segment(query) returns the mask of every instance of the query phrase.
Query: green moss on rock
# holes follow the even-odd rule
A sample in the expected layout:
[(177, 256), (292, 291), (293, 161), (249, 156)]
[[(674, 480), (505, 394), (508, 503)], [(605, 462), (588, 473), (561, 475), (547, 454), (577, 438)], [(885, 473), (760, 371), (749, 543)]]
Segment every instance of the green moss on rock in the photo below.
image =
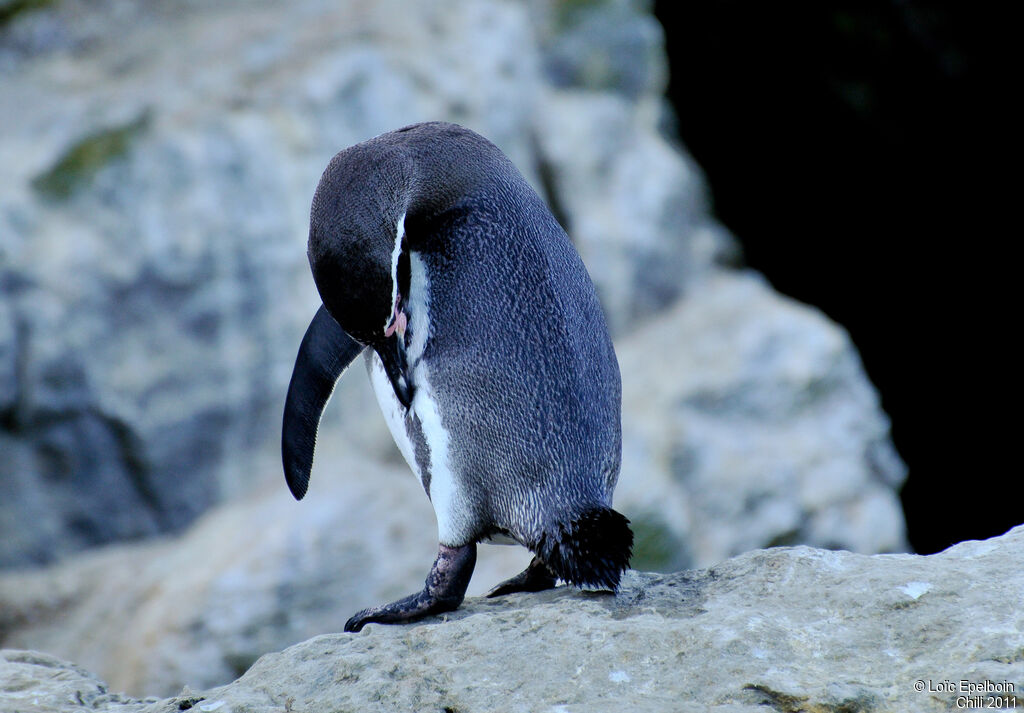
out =
[(631, 527), (634, 533), (634, 546), (630, 566), (634, 569), (647, 571), (670, 572), (686, 568), (692, 565), (684, 544), (676, 537), (660, 516), (652, 513), (645, 513), (638, 516), (631, 516)]
[(38, 10), (51, 5), (55, 4), (55, 0), (0, 0), (0, 28), (4, 27), (12, 21), (18, 16), (31, 11)]
[(74, 143), (59, 157), (52, 167), (32, 179), (32, 186), (39, 194), (51, 199), (65, 200), (90, 183), (97, 172), (106, 165), (127, 153), (133, 140), (145, 129), (149, 122), (149, 113), (144, 113), (129, 123), (100, 130), (85, 136)]

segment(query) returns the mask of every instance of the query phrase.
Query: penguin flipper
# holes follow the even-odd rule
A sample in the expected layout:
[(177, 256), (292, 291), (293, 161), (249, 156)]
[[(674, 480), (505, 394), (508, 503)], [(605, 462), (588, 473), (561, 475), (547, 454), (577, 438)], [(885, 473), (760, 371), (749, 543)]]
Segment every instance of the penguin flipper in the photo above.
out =
[(351, 338), (338, 324), (322, 305), (312, 320), (302, 340), (293, 369), (285, 404), (282, 431), (282, 457), (286, 481), (291, 492), (297, 500), (301, 500), (307, 490), (315, 448), (318, 428), (323, 410), (333, 391), (337, 380), (358, 354), (363, 351), (364, 346)]

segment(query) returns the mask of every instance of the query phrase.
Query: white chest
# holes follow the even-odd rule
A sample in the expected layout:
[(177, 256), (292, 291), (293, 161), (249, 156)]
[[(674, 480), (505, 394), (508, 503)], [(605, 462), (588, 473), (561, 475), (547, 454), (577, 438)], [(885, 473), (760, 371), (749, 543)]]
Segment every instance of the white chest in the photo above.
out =
[[(440, 542), (447, 544), (461, 544), (469, 527), (451, 465), (450, 450), (450, 434), (444, 425), (431, 383), (429, 369), (423, 357), (429, 337), (429, 283), (424, 262), (413, 252), (410, 256), (410, 285), (408, 303), (410, 338), (406, 353), (414, 395), (408, 413), (396, 396), (379, 357), (371, 349), (367, 357), (368, 372), (378, 402), (393, 438), (401, 453), (429, 495), (437, 517)], [(416, 440), (426, 452), (417, 453)]]

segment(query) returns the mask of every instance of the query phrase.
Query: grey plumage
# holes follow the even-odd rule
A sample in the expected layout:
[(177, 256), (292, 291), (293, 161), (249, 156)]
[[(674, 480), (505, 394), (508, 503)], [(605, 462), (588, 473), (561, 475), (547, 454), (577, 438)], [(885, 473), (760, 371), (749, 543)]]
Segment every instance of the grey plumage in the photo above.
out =
[[(427, 123), (388, 133), (339, 153), (325, 170), (313, 202), (309, 242), (310, 264), (325, 307), (345, 333), (366, 347), (374, 384), (394, 434), (435, 506), (442, 550), (422, 594), (354, 616), (352, 631), (367, 621), (405, 621), (462, 601), (444, 587), (464, 590), (473, 566), (470, 556), (448, 555), (497, 533), (511, 536), (538, 555), (531, 569), (502, 586), (502, 593), (553, 586), (554, 578), (615, 589), (628, 561), (632, 538), (626, 519), (610, 508), (621, 458), (620, 383), (616, 358), (595, 290), (575, 248), (545, 205), (501, 151), (481, 136), (453, 124)], [(459, 570), (452, 582), (430, 585), (436, 573)]]

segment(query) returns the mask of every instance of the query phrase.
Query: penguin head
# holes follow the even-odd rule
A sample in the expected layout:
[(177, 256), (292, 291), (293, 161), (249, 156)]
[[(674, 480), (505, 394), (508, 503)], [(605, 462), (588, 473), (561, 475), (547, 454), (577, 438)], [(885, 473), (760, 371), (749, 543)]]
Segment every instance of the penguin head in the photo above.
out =
[(314, 279), (326, 309), (350, 336), (380, 352), (392, 349), (394, 340), (400, 341), (403, 324), (402, 299), (408, 297), (408, 244), (418, 247), (405, 236), (405, 227), (411, 226), (420, 250), (431, 241), (427, 225), (436, 217), (499, 184), (505, 187), (519, 174), (498, 148), (481, 136), (457, 125), (439, 121), (411, 125), (345, 149), (334, 157), (325, 170), (315, 193), (311, 213), (308, 253)]
[(408, 294), (408, 257), (404, 244), (404, 219), (411, 196), (412, 166), (404, 153), (391, 147), (367, 143), (354, 146), (336, 155), (323, 174), (315, 194), (311, 210), (308, 255), (316, 285), (327, 310), (353, 338), (380, 351), (402, 335), (404, 324), (401, 311), (402, 289)]

